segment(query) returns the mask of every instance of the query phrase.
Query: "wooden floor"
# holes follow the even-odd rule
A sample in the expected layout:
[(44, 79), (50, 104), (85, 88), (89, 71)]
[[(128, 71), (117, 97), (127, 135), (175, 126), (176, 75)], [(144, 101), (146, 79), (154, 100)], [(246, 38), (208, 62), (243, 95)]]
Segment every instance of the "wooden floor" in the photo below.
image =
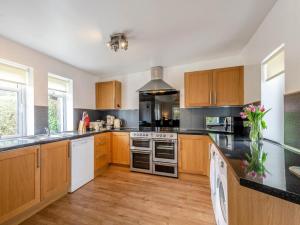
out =
[(126, 168), (110, 167), (105, 173), (72, 194), (70, 194), (54, 203), (29, 219), (22, 223), (22, 225), (122, 225), (153, 224), (158, 225), (162, 224), (191, 225), (214, 225), (214, 218), (211, 203), (208, 177), (186, 176), (176, 179), (131, 172)]

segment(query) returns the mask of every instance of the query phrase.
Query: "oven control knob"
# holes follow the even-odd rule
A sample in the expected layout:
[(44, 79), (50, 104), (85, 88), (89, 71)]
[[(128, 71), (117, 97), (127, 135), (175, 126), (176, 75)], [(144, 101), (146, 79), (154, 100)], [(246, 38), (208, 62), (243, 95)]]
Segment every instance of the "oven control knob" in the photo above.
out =
[(166, 137), (166, 134), (164, 134), (163, 137)]

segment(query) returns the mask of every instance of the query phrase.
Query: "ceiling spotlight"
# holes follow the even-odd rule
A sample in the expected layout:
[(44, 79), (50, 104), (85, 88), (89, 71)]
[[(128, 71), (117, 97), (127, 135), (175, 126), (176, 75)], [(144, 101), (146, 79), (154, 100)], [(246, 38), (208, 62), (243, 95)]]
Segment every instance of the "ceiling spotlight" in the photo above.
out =
[(113, 34), (110, 36), (110, 40), (107, 44), (107, 48), (108, 47), (115, 51), (116, 53), (120, 47), (122, 49), (124, 50), (127, 50), (128, 48), (128, 41), (124, 33), (116, 33), (118, 34)]

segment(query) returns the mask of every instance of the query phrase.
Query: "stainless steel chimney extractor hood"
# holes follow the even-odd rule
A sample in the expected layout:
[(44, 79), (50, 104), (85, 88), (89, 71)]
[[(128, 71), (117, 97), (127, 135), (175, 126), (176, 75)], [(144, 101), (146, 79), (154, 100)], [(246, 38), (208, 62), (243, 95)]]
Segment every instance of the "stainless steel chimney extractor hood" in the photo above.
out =
[(150, 81), (144, 85), (144, 86), (137, 90), (137, 92), (143, 93), (147, 93), (152, 94), (159, 93), (172, 92), (177, 90), (171, 86), (164, 81), (163, 80), (163, 67), (159, 66), (156, 67), (152, 67), (151, 70), (151, 81)]

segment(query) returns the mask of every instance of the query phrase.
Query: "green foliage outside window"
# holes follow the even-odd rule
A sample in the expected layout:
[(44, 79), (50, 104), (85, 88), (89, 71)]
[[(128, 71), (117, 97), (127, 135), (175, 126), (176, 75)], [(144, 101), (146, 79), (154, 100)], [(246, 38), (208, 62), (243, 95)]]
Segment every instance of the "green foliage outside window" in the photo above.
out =
[(17, 135), (17, 95), (15, 92), (1, 91), (0, 92), (0, 136), (13, 135)]
[(57, 100), (49, 96), (48, 101), (48, 119), (49, 127), (50, 131), (58, 132), (59, 130), (59, 124), (57, 104)]

